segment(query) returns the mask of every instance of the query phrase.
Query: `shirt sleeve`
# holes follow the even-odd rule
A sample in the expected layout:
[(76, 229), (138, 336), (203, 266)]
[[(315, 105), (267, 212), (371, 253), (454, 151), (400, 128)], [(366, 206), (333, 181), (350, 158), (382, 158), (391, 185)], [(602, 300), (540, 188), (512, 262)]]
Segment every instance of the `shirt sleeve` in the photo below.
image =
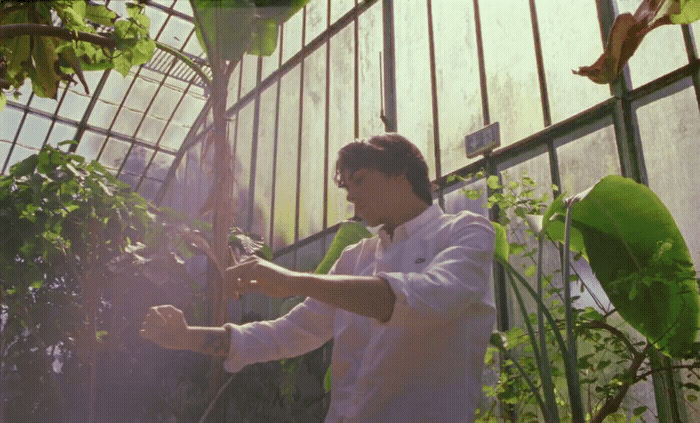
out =
[[(296, 306), (285, 315), (275, 320), (254, 322), (238, 325), (228, 323), (224, 326), (230, 334), (230, 342), (229, 353), (224, 362), (224, 369), (229, 372), (237, 372), (247, 365), (252, 363), (269, 361), (300, 356), (321, 346), (332, 338), (336, 308), (307, 296), (304, 301)], [(328, 273), (337, 273), (342, 258), (342, 254)]]
[(378, 272), (376, 275), (387, 281), (396, 295), (395, 305), (391, 318), (383, 324), (390, 325), (409, 326), (430, 324), (436, 321), (452, 320), (462, 314), (469, 312), (478, 313), (486, 309), (491, 312), (494, 307), (493, 300), (489, 284), (494, 245), (494, 231), (487, 219), (467, 215), (455, 223), (449, 238), (449, 246), (436, 254), (422, 273)]
[(224, 369), (229, 372), (236, 372), (249, 364), (299, 356), (319, 347), (332, 338), (335, 308), (308, 297), (305, 301), (295, 307), (287, 314), (275, 320), (254, 322), (238, 325), (229, 323), (224, 326), (230, 333), (230, 344), (229, 353), (224, 362)]

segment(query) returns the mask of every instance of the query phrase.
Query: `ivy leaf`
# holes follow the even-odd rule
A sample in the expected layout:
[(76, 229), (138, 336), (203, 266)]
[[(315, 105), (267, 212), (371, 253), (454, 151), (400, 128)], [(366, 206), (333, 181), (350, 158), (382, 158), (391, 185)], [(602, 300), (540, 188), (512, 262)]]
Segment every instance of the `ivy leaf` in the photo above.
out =
[(117, 18), (117, 14), (106, 7), (107, 6), (91, 3), (87, 3), (85, 18), (91, 22), (101, 25), (109, 27), (113, 26)]

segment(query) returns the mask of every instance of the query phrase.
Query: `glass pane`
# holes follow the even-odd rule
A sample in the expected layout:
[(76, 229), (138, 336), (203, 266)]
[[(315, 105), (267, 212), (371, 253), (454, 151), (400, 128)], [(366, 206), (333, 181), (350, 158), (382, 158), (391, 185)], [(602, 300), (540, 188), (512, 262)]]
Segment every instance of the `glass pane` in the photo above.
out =
[(118, 107), (112, 103), (105, 102), (101, 100), (96, 101), (93, 109), (88, 119), (88, 123), (93, 126), (101, 128), (109, 128), (114, 120)]
[(273, 85), (260, 94), (260, 120), (258, 132), (258, 142), (255, 181), (255, 214), (253, 220), (252, 232), (265, 238), (265, 243), (269, 242), (269, 231), (272, 197), (274, 150), (275, 117), (276, 85)]
[(147, 172), (146, 176), (153, 179), (164, 180), (167, 175), (168, 171), (174, 160), (174, 156), (170, 154), (159, 152), (157, 152), (150, 165)]
[(332, 23), (336, 21), (341, 17), (351, 10), (355, 6), (356, 0), (332, 0), (331, 3), (331, 14), (330, 18)]
[[(306, 42), (307, 44), (315, 38), (327, 28), (327, 20), (328, 0), (316, 0), (308, 3), (306, 7)], [(299, 13), (303, 13), (301, 10)]]
[(163, 132), (165, 125), (165, 121), (161, 119), (154, 118), (150, 116), (146, 116), (136, 136), (140, 139), (144, 141), (154, 145), (159, 138)]
[(300, 200), (299, 235), (300, 239), (313, 234), (323, 229), (324, 163), (325, 143), (324, 139), (325, 103), (325, 72), (326, 48), (319, 48), (305, 59), (304, 80), (304, 93), (302, 128), (301, 179), (299, 196)]
[(509, 2), (509, 8), (495, 2), (485, 4), (480, 8), (486, 70), (487, 74), (487, 88), (491, 122), (500, 122), (501, 144), (508, 145), (520, 140), (544, 127), (535, 55), (529, 6), (527, 1)]
[(18, 127), (22, 121), (23, 112), (10, 106), (6, 106), (0, 113), (0, 139), (10, 141), (10, 142), (14, 140)]
[[(52, 98), (45, 98), (34, 95), (29, 105), (30, 107), (53, 114), (58, 106), (58, 101), (63, 95), (66, 88), (64, 84), (61, 84), (58, 89), (56, 99)], [(31, 82), (27, 81), (27, 84), (31, 85)]]
[(121, 103), (123, 98), (126, 94), (133, 79), (133, 76), (122, 77), (122, 75), (115, 71), (110, 71), (110, 73), (103, 89), (100, 94), (100, 99), (106, 102), (111, 103), (117, 106)]
[(134, 146), (131, 151), (122, 170), (132, 174), (139, 175), (143, 172), (147, 164), (154, 152), (152, 149), (141, 146)]
[(96, 159), (98, 155), (101, 148), (105, 141), (105, 136), (88, 130), (83, 135), (76, 151), (78, 154), (86, 158), (86, 160), (91, 160)]
[(130, 137), (134, 135), (134, 132), (138, 123), (141, 119), (143, 113), (126, 108), (122, 108), (117, 116), (116, 120), (112, 128), (113, 131)]
[(300, 51), (302, 44), (302, 31), (304, 11), (300, 10), (284, 23), (284, 40), (283, 63), (290, 59), (295, 54)]
[(300, 72), (298, 66), (286, 74), (281, 80), (281, 95), (279, 121), (280, 129), (278, 144), (277, 178), (276, 182), (275, 201), (274, 231), (272, 242), (273, 248), (278, 249), (294, 242), (296, 195), (296, 180), (298, 148), (299, 86)]
[[(633, 87), (638, 87), (678, 68), (688, 63), (687, 56), (680, 26), (676, 25), (664, 25), (654, 29), (647, 34), (628, 62)], [(634, 13), (640, 4), (638, 0), (618, 0), (619, 13)]]
[(378, 1), (358, 18), (359, 38), (358, 46), (359, 50), (359, 138), (363, 138), (385, 131), (385, 126), (381, 119), (381, 111), (383, 107), (381, 103), (380, 76), (380, 66), (379, 53), (383, 51), (382, 18), (382, 6)]
[(23, 124), (18, 140), (18, 142), (24, 145), (38, 149), (40, 149), (44, 142), (51, 122), (49, 119), (42, 117), (38, 115), (28, 114)]
[(333, 180), (338, 149), (354, 139), (354, 23), (339, 32), (330, 42), (330, 72), (329, 127), (328, 190), (327, 222), (329, 226), (353, 216), (354, 212), (352, 205), (346, 199), (346, 191), (337, 187)]
[(249, 195), (252, 149), (252, 133), (253, 127), (254, 105), (252, 101), (240, 111), (237, 118), (238, 122), (237, 131), (237, 135), (234, 135), (235, 119), (229, 126), (231, 140), (235, 137), (234, 164), (234, 194), (236, 198), (236, 208), (235, 225), (241, 228), (248, 230), (248, 215)]
[(571, 2), (565, 3), (555, 0), (537, 0), (537, 12), (548, 93), (552, 123), (561, 121), (607, 99), (610, 95), (609, 85), (594, 83), (588, 78), (573, 74), (572, 70), (594, 63), (602, 52), (603, 47), (595, 2)]
[(483, 120), (473, 11), (472, 7), (455, 7), (455, 2), (433, 2), (432, 6), (435, 46), (441, 157), (442, 174), (456, 170), (477, 159), (466, 159), (464, 136), (483, 128)]
[(118, 169), (126, 156), (129, 148), (130, 144), (123, 141), (112, 138), (110, 138), (106, 144), (99, 160), (104, 166), (115, 169)]
[[(244, 54), (241, 60), (242, 62), (242, 79), (241, 96), (244, 96), (254, 90), (257, 81), (258, 57), (259, 56)], [(233, 96), (229, 97), (228, 100), (229, 107), (235, 103), (236, 97), (235, 90)], [(233, 73), (237, 75), (237, 71)]]
[[(156, 93), (158, 85), (155, 81), (147, 80), (142, 77), (138, 77), (132, 89), (129, 94), (124, 106), (135, 111), (142, 112), (146, 110)], [(142, 69), (142, 73), (146, 72)]]
[(172, 124), (168, 125), (160, 142), (159, 146), (164, 149), (167, 149), (173, 151), (177, 151), (180, 147), (189, 130), (189, 129), (174, 123), (170, 123)]
[(409, 0), (394, 3), (396, 43), (395, 43), (396, 55), (397, 122), (397, 130), (415, 144), (421, 150), (429, 166), (431, 179), (435, 178), (435, 160), (430, 79), (427, 15), (426, 2), (422, 0)]
[(75, 136), (76, 132), (76, 127), (62, 123), (57, 122), (54, 125), (49, 136), (48, 143), (53, 146), (56, 147), (59, 142), (67, 140), (73, 140)]
[(169, 118), (172, 113), (174, 108), (178, 103), (183, 95), (183, 93), (170, 87), (167, 85), (162, 86), (158, 93), (156, 98), (149, 112), (150, 115), (165, 120), (169, 119)]
[(700, 166), (700, 156), (698, 152), (698, 134), (700, 134), (700, 121), (698, 117), (698, 107), (694, 89), (690, 87), (680, 92), (642, 107), (637, 111), (650, 189), (656, 193), (672, 214), (689, 248), (696, 270), (700, 265), (700, 237), (697, 214), (700, 209), (700, 196), (698, 192), (700, 181), (697, 170)]
[[(192, 28), (193, 24), (173, 16), (169, 20), (158, 39), (161, 42), (179, 50), (181, 48)], [(161, 12), (158, 15), (160, 19), (156, 27), (155, 22), (151, 21), (151, 28), (160, 28), (164, 22), (165, 14)], [(151, 33), (155, 35), (152, 31)]]
[(560, 171), (561, 185), (560, 190), (568, 196), (574, 195), (587, 189), (596, 183), (605, 176), (612, 174), (617, 174), (621, 173), (615, 138), (614, 128), (609, 126), (604, 128), (562, 146), (557, 149)]

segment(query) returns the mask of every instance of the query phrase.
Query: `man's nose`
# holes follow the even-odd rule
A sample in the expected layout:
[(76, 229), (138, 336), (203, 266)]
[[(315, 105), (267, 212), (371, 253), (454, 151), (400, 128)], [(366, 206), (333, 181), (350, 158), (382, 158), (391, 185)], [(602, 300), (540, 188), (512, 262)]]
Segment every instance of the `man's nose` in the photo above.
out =
[(346, 200), (354, 204), (356, 200), (356, 191), (353, 189), (348, 188), (347, 191)]

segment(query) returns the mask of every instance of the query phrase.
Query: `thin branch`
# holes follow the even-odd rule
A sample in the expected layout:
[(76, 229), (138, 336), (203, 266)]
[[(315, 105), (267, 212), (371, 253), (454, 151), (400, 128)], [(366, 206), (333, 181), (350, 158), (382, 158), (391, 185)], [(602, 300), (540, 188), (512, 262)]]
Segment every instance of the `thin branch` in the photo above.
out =
[(12, 24), (0, 26), (0, 39), (10, 38), (28, 35), (41, 36), (50, 36), (68, 40), (84, 41), (111, 49), (116, 48), (116, 41), (112, 38), (97, 34), (70, 30), (65, 28), (57, 27), (50, 25), (28, 23), (30, 24)]
[(622, 380), (622, 384), (615, 395), (607, 398), (605, 402), (597, 413), (590, 421), (590, 423), (602, 423), (605, 418), (619, 409), (622, 401), (626, 395), (628, 390), (631, 385), (638, 381), (633, 377), (646, 358), (645, 352), (641, 352), (635, 355)]
[(582, 328), (583, 327), (608, 330), (607, 331), (614, 335), (622, 341), (630, 352), (633, 357), (634, 357), (641, 352), (636, 348), (634, 346), (629, 339), (623, 332), (616, 328), (600, 320), (594, 320), (585, 323), (581, 323)]

